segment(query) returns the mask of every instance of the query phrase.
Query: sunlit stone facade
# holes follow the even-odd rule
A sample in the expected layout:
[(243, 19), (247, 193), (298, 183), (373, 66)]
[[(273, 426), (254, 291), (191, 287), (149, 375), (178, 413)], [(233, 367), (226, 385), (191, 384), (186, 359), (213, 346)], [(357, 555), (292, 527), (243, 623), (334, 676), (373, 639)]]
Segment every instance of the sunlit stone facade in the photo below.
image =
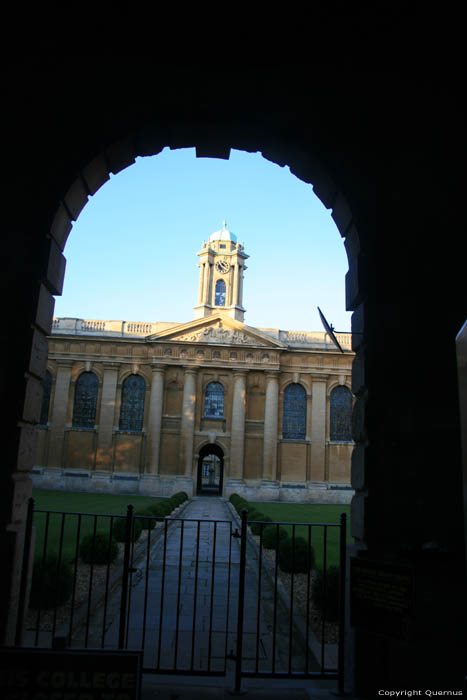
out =
[(352, 351), (350, 334), (337, 334), (344, 353), (339, 352), (325, 333), (250, 327), (244, 323), (243, 278), (247, 254), (224, 223), (222, 229), (211, 235), (198, 254), (200, 273), (195, 320), (184, 323), (152, 323), (61, 318), (54, 319), (49, 349), (34, 479), (37, 486), (92, 491), (169, 495), (182, 489), (190, 493), (242, 493), (249, 499), (336, 502), (350, 502), (350, 462), (353, 445), (350, 428)]

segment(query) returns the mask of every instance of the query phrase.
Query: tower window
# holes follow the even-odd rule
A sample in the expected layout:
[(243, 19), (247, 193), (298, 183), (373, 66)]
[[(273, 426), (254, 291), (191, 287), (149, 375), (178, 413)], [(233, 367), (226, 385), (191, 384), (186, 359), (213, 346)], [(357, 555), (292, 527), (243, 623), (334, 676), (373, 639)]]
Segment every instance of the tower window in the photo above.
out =
[(124, 382), (122, 386), (122, 396), (119, 429), (123, 431), (141, 432), (143, 427), (144, 406), (145, 392), (145, 381), (140, 375), (130, 375)]
[(338, 386), (333, 389), (330, 396), (330, 440), (338, 442), (347, 442), (352, 440), (351, 428), (352, 396), (350, 390), (344, 386)]
[(205, 397), (205, 405), (204, 416), (212, 418), (222, 418), (224, 414), (224, 387), (218, 382), (211, 382), (206, 386)]
[(226, 245), (224, 244), (220, 244), (219, 247), (221, 249), (225, 249), (226, 247)]
[(304, 388), (298, 383), (292, 383), (286, 387), (284, 392), (283, 413), (283, 439), (294, 440), (305, 440), (306, 436), (306, 393)]
[(225, 304), (226, 290), (226, 286), (224, 280), (220, 279), (216, 281), (215, 294), (215, 306), (224, 306)]

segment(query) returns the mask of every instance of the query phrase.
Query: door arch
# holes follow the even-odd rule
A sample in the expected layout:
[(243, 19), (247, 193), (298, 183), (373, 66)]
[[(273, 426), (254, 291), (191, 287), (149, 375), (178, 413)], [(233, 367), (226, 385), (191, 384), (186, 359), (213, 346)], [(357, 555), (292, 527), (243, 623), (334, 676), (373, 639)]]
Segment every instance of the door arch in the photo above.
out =
[(206, 495), (221, 496), (223, 487), (224, 455), (223, 451), (217, 444), (207, 444), (199, 452), (197, 476), (197, 495)]

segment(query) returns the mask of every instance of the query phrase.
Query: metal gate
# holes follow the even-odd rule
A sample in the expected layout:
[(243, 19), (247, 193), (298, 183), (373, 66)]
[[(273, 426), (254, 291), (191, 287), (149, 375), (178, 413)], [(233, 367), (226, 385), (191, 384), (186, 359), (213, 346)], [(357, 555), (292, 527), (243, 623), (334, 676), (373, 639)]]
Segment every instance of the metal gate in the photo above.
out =
[[(27, 523), (20, 607), (16, 645), (51, 647), (59, 637), (68, 648), (137, 649), (143, 651), (143, 671), (147, 673), (201, 675), (231, 675), (238, 691), (243, 677), (335, 678), (343, 690), (343, 649), (346, 521), (344, 513), (339, 524), (252, 522), (257, 536), (251, 533), (245, 510), (239, 520), (232, 511), (232, 520), (197, 520), (186, 518), (135, 516), (131, 505), (124, 516), (44, 511), (36, 510), (31, 498)], [(318, 628), (312, 614), (315, 569), (310, 565), (304, 574), (295, 573), (304, 541), (310, 553), (318, 541), (322, 544), (321, 562), (313, 562), (322, 569), (321, 592), (324, 601), (335, 581), (328, 566), (328, 544), (337, 545), (339, 565), (337, 621), (333, 638), (329, 642), (328, 604), (324, 605)], [(124, 535), (119, 562), (83, 565), (79, 557), (85, 530), (92, 550), (98, 550), (100, 533), (106, 532), (110, 555), (112, 534), (123, 526)], [(276, 531), (278, 545), (283, 525), (290, 529), (290, 573), (285, 575), (271, 549), (266, 549), (265, 527)], [(36, 564), (33, 583), (38, 602), (27, 610), (28, 586), (27, 565), (34, 523), (41, 538), (36, 547), (41, 564)], [(72, 550), (71, 589), (67, 602), (61, 602), (60, 589), (70, 585), (62, 574), (68, 567)], [(136, 543), (133, 536), (140, 520), (145, 528)], [(47, 590), (54, 587), (54, 604), (46, 603)], [(56, 552), (55, 557), (47, 570), (48, 554), (53, 546)]]

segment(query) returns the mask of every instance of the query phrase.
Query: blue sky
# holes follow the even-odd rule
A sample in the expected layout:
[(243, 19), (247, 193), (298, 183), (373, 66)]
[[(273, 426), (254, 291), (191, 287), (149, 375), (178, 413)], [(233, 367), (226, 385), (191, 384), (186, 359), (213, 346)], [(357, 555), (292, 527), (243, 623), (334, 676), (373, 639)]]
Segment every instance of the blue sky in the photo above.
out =
[(350, 330), (350, 313), (345, 311), (345, 276), (348, 266), (343, 242), (330, 215), (308, 185), (292, 175), (287, 167), (282, 168), (257, 155), (234, 150), (228, 160), (196, 158), (194, 149), (164, 150), (160, 155), (137, 159), (135, 164), (110, 179), (89, 201), (74, 224), (65, 249), (67, 265), (63, 295), (56, 298), (55, 316), (136, 321), (168, 321), (184, 323), (192, 319), (198, 291), (197, 253), (209, 235), (220, 228), (224, 219), (250, 256), (244, 278), (245, 323), (258, 327), (297, 330), (322, 330), (316, 306), (320, 307), (338, 332)]

